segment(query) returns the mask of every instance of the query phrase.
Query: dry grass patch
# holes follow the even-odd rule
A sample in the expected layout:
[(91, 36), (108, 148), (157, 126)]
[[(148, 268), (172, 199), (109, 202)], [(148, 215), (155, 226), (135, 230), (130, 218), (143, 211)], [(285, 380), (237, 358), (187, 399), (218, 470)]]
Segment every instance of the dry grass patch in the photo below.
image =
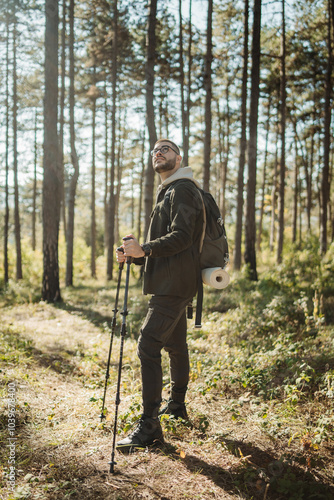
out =
[[(242, 369), (242, 347), (234, 345), (217, 317), (208, 318), (202, 332), (190, 329), (189, 339), (192, 367), (188, 403), (191, 426), (168, 417), (162, 419), (166, 443), (162, 446), (128, 455), (116, 454), (115, 474), (109, 474), (119, 343), (119, 335), (115, 336), (107, 398), (107, 419), (102, 425), (99, 420), (105, 377), (106, 363), (110, 337), (110, 305), (113, 295), (109, 290), (79, 290), (71, 290), (71, 300), (58, 307), (42, 303), (20, 305), (3, 309), (1, 320), (1, 436), (5, 442), (8, 438), (8, 412), (7, 401), (9, 384), (14, 381), (16, 389), (16, 463), (15, 492), (10, 492), (4, 468), (1, 480), (1, 499), (126, 499), (253, 499), (330, 500), (333, 496), (333, 441), (329, 435), (317, 448), (307, 433), (308, 419), (314, 421), (318, 402), (288, 404), (280, 398), (266, 400), (251, 386), (247, 386)], [(122, 435), (129, 430), (140, 414), (140, 370), (136, 352), (136, 331), (139, 317), (143, 315), (142, 301), (138, 299), (138, 290), (133, 289), (131, 299), (135, 314), (129, 316), (129, 334), (126, 339), (119, 421), (119, 430)], [(1, 449), (1, 462), (6, 468), (8, 461), (8, 448)], [(231, 380), (238, 375), (247, 387)], [(167, 370), (167, 359), (164, 355), (163, 364)], [(168, 395), (168, 377), (164, 395)], [(263, 380), (253, 379), (261, 387)]]

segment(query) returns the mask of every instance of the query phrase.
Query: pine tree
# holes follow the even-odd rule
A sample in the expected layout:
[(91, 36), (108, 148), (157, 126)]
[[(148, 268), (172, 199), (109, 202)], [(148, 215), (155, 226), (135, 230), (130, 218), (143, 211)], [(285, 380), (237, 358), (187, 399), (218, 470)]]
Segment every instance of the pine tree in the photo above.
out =
[(43, 278), (42, 299), (48, 302), (53, 302), (61, 300), (59, 280), (58, 243), (60, 212), (61, 190), (61, 175), (58, 151), (57, 119), (58, 91), (58, 0), (45, 0), (45, 86), (44, 109), (44, 155), (43, 166), (44, 170), (43, 187)]
[(249, 275), (252, 280), (257, 280), (256, 257), (256, 250), (255, 246), (256, 242), (255, 209), (256, 182), (257, 162), (257, 149), (258, 117), (259, 88), (260, 70), (260, 45), (261, 23), (261, 0), (255, 0), (253, 10), (254, 14), (253, 27), (252, 58), (251, 85), (251, 100), (250, 107), (249, 130), (248, 163), (247, 203), (246, 223), (245, 234), (245, 263), (249, 265)]

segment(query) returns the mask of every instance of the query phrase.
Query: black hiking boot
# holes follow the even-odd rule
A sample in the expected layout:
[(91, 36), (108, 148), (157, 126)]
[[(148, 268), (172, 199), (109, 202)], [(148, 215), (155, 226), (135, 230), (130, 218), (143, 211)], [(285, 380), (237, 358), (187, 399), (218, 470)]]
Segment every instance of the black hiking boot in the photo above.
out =
[(142, 415), (139, 421), (138, 421), (136, 429), (128, 436), (116, 444), (116, 449), (123, 453), (131, 453), (139, 448), (145, 448), (150, 445), (162, 443), (164, 442), (162, 429), (158, 418), (152, 418), (145, 415)]
[(174, 417), (175, 418), (181, 418), (185, 420), (189, 420), (186, 408), (185, 403), (178, 402), (171, 399), (167, 400), (167, 405), (160, 410), (159, 415), (169, 415)]

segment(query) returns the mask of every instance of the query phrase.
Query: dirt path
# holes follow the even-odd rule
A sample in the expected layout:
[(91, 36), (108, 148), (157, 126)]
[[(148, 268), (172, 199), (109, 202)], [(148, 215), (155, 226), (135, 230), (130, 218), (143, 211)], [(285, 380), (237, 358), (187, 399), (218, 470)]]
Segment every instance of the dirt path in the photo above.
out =
[[(108, 336), (85, 319), (45, 304), (9, 308), (2, 316), (3, 329), (11, 332), (13, 345), (13, 337), (19, 338), (21, 343), (17, 348), (19, 363), (8, 363), (6, 370), (6, 380), (16, 380), (17, 412), (16, 416), (18, 441), (17, 458), (16, 498), (116, 498), (128, 499), (135, 498), (238, 498), (238, 496), (222, 489), (220, 485), (222, 481), (230, 482), (228, 469), (232, 468), (225, 458), (217, 456), (207, 463), (205, 450), (181, 442), (185, 429), (180, 426), (180, 440), (176, 432), (165, 447), (152, 451), (148, 450), (127, 456), (117, 454), (117, 463), (114, 474), (109, 474), (109, 464), (112, 444), (111, 421), (101, 430), (99, 417), (101, 401), (94, 401), (102, 395), (101, 380), (103, 372), (99, 365), (106, 356), (109, 341)], [(108, 389), (109, 402), (112, 410), (115, 388), (111, 385)], [(127, 339), (127, 349), (133, 357), (135, 342)], [(220, 467), (224, 467), (224, 474), (216, 483), (212, 478), (218, 475)], [(122, 399), (122, 412), (132, 398), (128, 396)], [(133, 383), (138, 382), (138, 374), (125, 377)], [(118, 353), (118, 338), (113, 346)]]
[[(163, 422), (167, 444), (159, 448), (147, 450), (126, 456), (117, 453), (115, 473), (110, 475), (109, 465), (112, 443), (112, 427), (119, 338), (115, 339), (108, 399), (107, 422), (102, 427), (99, 420), (109, 339), (108, 330), (74, 310), (58, 308), (41, 303), (3, 309), (1, 319), (3, 346), (1, 365), (2, 413), (2, 435), (8, 441), (8, 426), (7, 403), (9, 382), (14, 383), (16, 398), (15, 433), (15, 496), (10, 491), (8, 478), (2, 477), (2, 499), (22, 498), (41, 499), (163, 499), (167, 500), (192, 499), (250, 499), (289, 498), (275, 488), (273, 479), (285, 477), (293, 481), (293, 470), (279, 460), (282, 454), (282, 444), (265, 438), (260, 432), (249, 395), (245, 394), (238, 416), (234, 420), (228, 407), (231, 403), (230, 397), (220, 394), (200, 395), (198, 387), (199, 378), (194, 376), (189, 393), (189, 410), (193, 428), (171, 419)], [(125, 429), (140, 415), (140, 382), (135, 340), (127, 337), (123, 373), (119, 425)], [(311, 479), (323, 485), (323, 477), (313, 473)], [(8, 454), (4, 449), (2, 455), (3, 465), (7, 468)], [(301, 472), (300, 466), (294, 472)]]

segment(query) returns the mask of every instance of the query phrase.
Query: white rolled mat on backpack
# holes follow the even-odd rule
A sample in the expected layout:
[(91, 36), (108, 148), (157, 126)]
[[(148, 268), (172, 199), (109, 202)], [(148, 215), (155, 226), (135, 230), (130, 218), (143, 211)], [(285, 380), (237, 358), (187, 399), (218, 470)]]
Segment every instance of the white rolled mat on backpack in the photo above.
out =
[(202, 279), (203, 283), (217, 289), (222, 289), (228, 286), (230, 282), (230, 278), (228, 273), (223, 269), (219, 267), (209, 268), (202, 270)]

